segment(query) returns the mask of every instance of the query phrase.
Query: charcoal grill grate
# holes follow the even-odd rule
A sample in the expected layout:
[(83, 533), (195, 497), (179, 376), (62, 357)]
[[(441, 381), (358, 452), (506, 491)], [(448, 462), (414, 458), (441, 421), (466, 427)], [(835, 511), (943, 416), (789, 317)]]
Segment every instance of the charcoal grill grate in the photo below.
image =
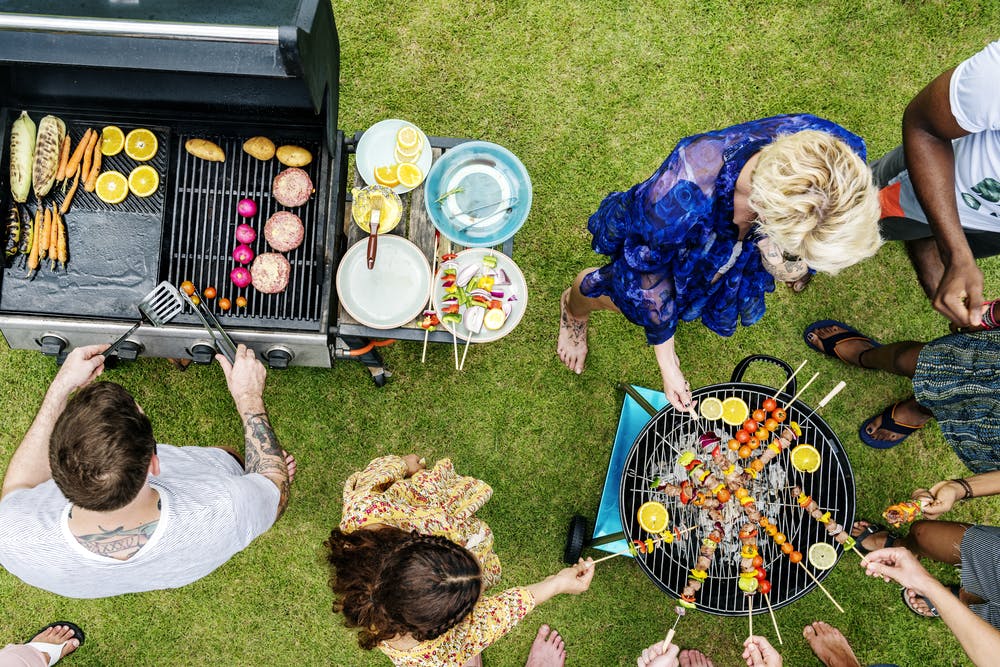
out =
[[(178, 285), (189, 279), (202, 291), (209, 286), (216, 287), (219, 297), (227, 296), (235, 305), (228, 311), (219, 310), (216, 300), (209, 304), (224, 325), (317, 330), (322, 326), (324, 315), (324, 285), (325, 195), (322, 149), (319, 139), (309, 140), (298, 138), (288, 142), (311, 150), (314, 161), (306, 167), (317, 193), (303, 206), (289, 209), (278, 204), (270, 193), (273, 179), (284, 167), (275, 159), (260, 161), (243, 152), (242, 146), (247, 137), (220, 136), (200, 133), (197, 137), (216, 142), (225, 152), (226, 162), (210, 162), (194, 157), (184, 149), (185, 142), (193, 136), (179, 134), (172, 148), (173, 179), (175, 192), (172, 210), (165, 221), (164, 244), (167, 250), (164, 278)], [(272, 252), (264, 238), (264, 225), (269, 216), (279, 210), (290, 210), (302, 219), (305, 229), (303, 245), (285, 254), (291, 265), (289, 285), (284, 292), (270, 295), (258, 292), (251, 286), (239, 289), (230, 281), (230, 272), (237, 264), (230, 255), (236, 246), (235, 229), (241, 223), (250, 224), (257, 232), (257, 239), (250, 245), (255, 253)], [(257, 203), (258, 213), (249, 220), (237, 214), (238, 200), (248, 197)], [(246, 296), (247, 308), (236, 308), (235, 303), (237, 296)], [(190, 313), (178, 319), (196, 322)]]
[[(654, 490), (651, 481), (659, 475), (676, 484), (685, 479), (684, 469), (676, 464), (680, 452), (693, 451), (704, 461), (697, 438), (704, 430), (713, 429), (725, 444), (739, 427), (728, 426), (720, 420), (710, 422), (677, 413), (669, 405), (652, 417), (637, 437), (627, 457), (621, 482), (620, 506), (623, 529), (629, 541), (651, 537), (639, 529), (636, 515), (639, 505), (653, 499), (667, 506), (673, 525), (698, 526), (684, 541), (676, 541), (635, 558), (640, 566), (657, 586), (674, 598), (679, 598), (698, 556), (699, 546), (713, 524), (704, 511)], [(798, 399), (788, 409), (788, 422), (797, 421), (804, 433), (794, 444), (811, 443), (822, 453), (822, 466), (813, 474), (800, 473), (790, 465), (787, 451), (775, 458), (747, 488), (765, 517), (774, 521), (799, 551), (806, 555), (809, 546), (820, 541), (832, 543), (823, 526), (798, 507), (788, 486), (799, 485), (838, 523), (851, 526), (855, 509), (855, 489), (851, 466), (831, 427)], [(714, 555), (708, 578), (695, 598), (698, 609), (724, 616), (746, 615), (748, 611), (746, 596), (738, 589), (740, 544), (736, 532), (746, 519), (734, 498), (725, 506), (726, 536)], [(802, 597), (816, 586), (801, 567), (791, 563), (765, 531), (761, 531), (756, 542), (772, 587), (769, 597), (773, 608), (783, 607)], [(703, 387), (694, 392), (695, 399), (741, 397), (753, 411), (775, 392), (772, 388), (740, 382)], [(757, 614), (767, 612), (760, 596), (753, 596)], [(784, 392), (776, 397), (781, 406), (792, 397)], [(830, 571), (809, 570), (821, 581)], [(732, 460), (736, 454), (725, 449)]]

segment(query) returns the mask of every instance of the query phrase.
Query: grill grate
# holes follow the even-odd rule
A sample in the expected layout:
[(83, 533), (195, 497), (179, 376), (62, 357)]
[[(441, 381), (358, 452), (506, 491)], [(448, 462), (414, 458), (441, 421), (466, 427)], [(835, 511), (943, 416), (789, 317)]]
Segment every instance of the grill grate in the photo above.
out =
[[(174, 194), (173, 208), (166, 217), (164, 233), (165, 262), (163, 278), (178, 285), (189, 279), (202, 291), (209, 286), (216, 287), (219, 297), (228, 297), (235, 305), (228, 311), (219, 310), (216, 299), (208, 304), (226, 327), (258, 327), (315, 330), (322, 328), (325, 312), (323, 300), (325, 276), (324, 248), (326, 198), (325, 175), (320, 167), (326, 160), (319, 139), (288, 138), (285, 143), (294, 143), (310, 150), (315, 158), (311, 164), (303, 168), (313, 181), (317, 193), (304, 205), (291, 210), (281, 206), (272, 198), (271, 187), (273, 179), (284, 167), (275, 159), (263, 162), (252, 157), (241, 149), (246, 137), (218, 136), (199, 134), (198, 138), (208, 139), (221, 146), (226, 155), (226, 162), (206, 162), (187, 153), (183, 144), (193, 136), (180, 135), (172, 147)], [(291, 265), (289, 285), (283, 293), (269, 295), (258, 292), (251, 285), (239, 290), (230, 280), (230, 271), (237, 266), (230, 253), (236, 247), (235, 230), (240, 223), (250, 224), (257, 232), (257, 239), (250, 245), (256, 254), (271, 251), (264, 238), (264, 225), (268, 217), (279, 210), (290, 210), (301, 218), (306, 229), (302, 246), (285, 254)], [(257, 203), (258, 213), (250, 219), (241, 218), (237, 212), (237, 202), (246, 196)], [(236, 308), (235, 303), (237, 296), (246, 296), (247, 308)], [(185, 314), (180, 320), (197, 324), (192, 314)]]
[[(697, 558), (701, 541), (713, 525), (706, 512), (652, 489), (651, 481), (659, 476), (678, 484), (687, 477), (683, 468), (675, 463), (682, 451), (693, 451), (704, 461), (697, 436), (711, 427), (722, 440), (722, 448), (736, 430), (720, 420), (712, 422), (679, 414), (669, 406), (655, 415), (638, 435), (628, 455), (621, 482), (620, 507), (624, 532), (629, 541), (648, 537), (639, 527), (635, 513), (641, 504), (653, 499), (666, 505), (673, 525), (698, 526), (682, 541), (663, 546), (635, 559), (643, 570), (663, 591), (678, 599)], [(832, 512), (832, 519), (849, 527), (853, 522), (855, 507), (855, 487), (850, 463), (831, 428), (799, 400), (788, 408), (788, 421), (797, 421), (804, 433), (795, 443), (811, 443), (822, 453), (822, 466), (813, 474), (800, 473), (790, 465), (787, 451), (772, 460), (747, 488), (763, 515), (773, 521), (803, 555), (811, 544), (822, 541), (834, 544), (840, 554), (843, 550), (830, 539), (823, 526), (799, 508), (787, 487), (798, 484), (825, 510)], [(746, 597), (738, 588), (740, 543), (736, 532), (747, 519), (734, 498), (724, 508), (726, 534), (713, 559), (708, 578), (697, 595), (697, 609), (725, 616), (745, 615), (749, 609)], [(816, 587), (803, 568), (791, 563), (765, 531), (761, 531), (756, 543), (773, 587), (769, 597), (773, 608), (788, 605)], [(773, 394), (773, 388), (744, 383), (728, 383), (700, 388), (693, 393), (696, 398), (740, 396), (752, 410)], [(767, 612), (763, 600), (754, 595), (756, 612)], [(780, 405), (792, 398), (784, 392), (777, 397)], [(812, 571), (820, 581), (831, 571)], [(733, 461), (736, 453), (724, 449)]]

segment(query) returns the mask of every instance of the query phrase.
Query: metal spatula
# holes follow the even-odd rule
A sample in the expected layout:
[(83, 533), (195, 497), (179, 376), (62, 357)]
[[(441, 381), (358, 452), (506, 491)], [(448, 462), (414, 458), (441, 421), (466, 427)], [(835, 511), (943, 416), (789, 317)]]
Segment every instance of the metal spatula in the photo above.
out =
[(157, 327), (164, 325), (183, 311), (184, 305), (179, 292), (169, 281), (163, 281), (144, 297), (138, 305), (141, 317), (133, 326), (114, 342), (101, 354), (106, 358), (115, 352), (126, 339), (137, 330), (142, 323), (144, 318)]

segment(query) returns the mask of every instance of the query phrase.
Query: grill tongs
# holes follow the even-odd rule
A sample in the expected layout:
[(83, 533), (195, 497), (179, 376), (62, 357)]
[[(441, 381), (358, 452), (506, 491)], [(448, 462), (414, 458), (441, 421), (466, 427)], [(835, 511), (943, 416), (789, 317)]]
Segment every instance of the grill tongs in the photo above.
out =
[(226, 358), (233, 365), (237, 347), (211, 311), (205, 304), (201, 295), (195, 290), (192, 295), (198, 298), (197, 302), (182, 290), (178, 290), (181, 296), (186, 300), (200, 320), (213, 341), (216, 347)]

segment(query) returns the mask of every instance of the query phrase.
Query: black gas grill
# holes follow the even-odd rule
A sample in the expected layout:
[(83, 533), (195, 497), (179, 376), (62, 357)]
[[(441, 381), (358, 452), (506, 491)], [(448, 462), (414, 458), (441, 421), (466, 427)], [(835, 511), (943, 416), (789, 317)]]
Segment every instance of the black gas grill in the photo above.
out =
[[(658, 478), (678, 483), (687, 476), (677, 460), (682, 452), (694, 452), (704, 460), (697, 436), (711, 428), (722, 440), (722, 448), (739, 427), (726, 426), (722, 421), (694, 420), (687, 414), (680, 414), (669, 405), (652, 417), (636, 438), (626, 460), (621, 481), (620, 507), (623, 530), (628, 541), (648, 539), (637, 523), (637, 508), (648, 500), (660, 501), (668, 508), (673, 526), (698, 526), (684, 539), (635, 557), (638, 565), (659, 588), (674, 598), (679, 598), (698, 556), (698, 550), (714, 523), (705, 512), (691, 504), (687, 505), (652, 488)], [(810, 443), (822, 454), (822, 463), (817, 472), (806, 474), (792, 468), (787, 451), (778, 456), (746, 487), (760, 511), (780, 529), (803, 555), (814, 542), (833, 542), (821, 524), (799, 508), (789, 486), (800, 485), (837, 523), (852, 526), (855, 509), (855, 489), (851, 465), (832, 428), (799, 399), (787, 407), (788, 420), (799, 423), (803, 435), (792, 444)], [(726, 534), (715, 553), (707, 579), (696, 597), (697, 608), (714, 614), (731, 616), (748, 614), (749, 603), (738, 587), (741, 544), (736, 531), (747, 521), (735, 497), (724, 508)], [(772, 585), (770, 600), (772, 608), (786, 606), (817, 587), (802, 566), (792, 564), (768, 535), (760, 529), (756, 542)], [(734, 371), (732, 382), (702, 387), (693, 393), (695, 399), (741, 397), (752, 411), (775, 393), (773, 388), (742, 382), (747, 360)], [(820, 580), (831, 572), (814, 570), (804, 559), (802, 564)], [(794, 395), (785, 391), (777, 395), (778, 404), (784, 406)], [(767, 613), (762, 597), (757, 595), (755, 613)], [(739, 463), (734, 452), (725, 450), (731, 459)]]
[[(339, 45), (330, 3), (319, 0), (278, 0), (266, 3), (108, 3), (88, 0), (79, 3), (9, 2), (0, 7), (0, 138), (1, 147), (0, 202), (5, 216), (11, 205), (7, 170), (10, 126), (23, 109), (37, 122), (47, 112), (64, 119), (75, 145), (87, 127), (149, 128), (158, 137), (159, 149), (151, 164), (161, 177), (158, 192), (145, 200), (131, 195), (119, 205), (106, 204), (81, 186), (66, 217), (71, 257), (66, 272), (40, 271), (31, 282), (17, 263), (3, 271), (0, 289), (0, 328), (10, 346), (61, 355), (77, 345), (112, 341), (137, 319), (136, 305), (160, 280), (217, 287), (220, 296), (247, 296), (247, 308), (215, 312), (234, 340), (251, 346), (274, 366), (297, 365), (330, 366), (336, 353), (365, 342), (337, 340), (335, 276), (345, 243), (343, 219), (348, 168), (344, 136), (337, 128)], [(235, 227), (243, 221), (235, 209), (240, 198), (255, 199), (259, 210), (252, 223), (259, 235), (252, 248), (258, 254), (269, 250), (263, 238), (263, 221), (282, 208), (271, 196), (272, 179), (284, 166), (274, 159), (262, 163), (241, 150), (244, 140), (259, 135), (308, 148), (315, 158), (306, 168), (317, 191), (307, 204), (292, 210), (302, 218), (307, 233), (301, 246), (285, 255), (292, 266), (288, 289), (272, 296), (230, 283)], [(119, 350), (123, 359), (144, 355), (211, 361), (215, 348), (192, 313), (185, 313), (163, 328), (143, 327)], [(195, 159), (183, 149), (187, 138), (211, 139), (225, 150), (225, 163)], [(106, 158), (106, 167), (126, 174), (138, 164), (123, 153)], [(21, 211), (30, 215), (36, 206), (32, 196)], [(60, 202), (62, 194), (53, 194), (44, 203)]]

